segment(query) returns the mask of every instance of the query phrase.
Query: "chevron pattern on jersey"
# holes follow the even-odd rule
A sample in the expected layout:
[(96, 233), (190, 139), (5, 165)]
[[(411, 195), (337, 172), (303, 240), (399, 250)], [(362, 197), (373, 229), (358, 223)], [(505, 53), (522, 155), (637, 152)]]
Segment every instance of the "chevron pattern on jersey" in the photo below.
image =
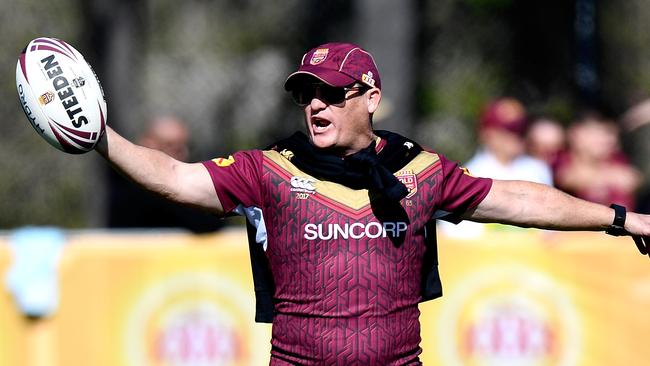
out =
[(304, 193), (309, 184), (300, 186), (302, 195), (297, 195), (291, 182), (292, 177), (314, 178), (303, 173), (276, 152), (266, 152), (262, 177), (266, 188), (264, 209), (269, 241), (266, 253), (274, 277), (277, 314), (273, 322), (272, 365), (293, 364), (323, 365), (419, 365), (420, 332), (418, 304), (421, 298), (422, 263), (425, 250), (424, 227), (439, 200), (441, 168), (437, 154), (423, 153), (406, 166), (417, 175), (418, 190), (413, 197), (398, 204), (371, 198), (367, 190), (352, 190), (334, 183), (314, 180), (315, 193)]
[[(370, 198), (367, 190), (354, 190), (333, 182), (325, 181), (321, 181), (301, 171), (276, 151), (271, 150), (269, 151), (264, 151), (265, 160), (269, 162), (268, 167), (273, 170), (279, 175), (288, 178), (295, 176), (313, 178), (315, 181), (316, 190), (319, 194), (314, 198), (320, 200), (326, 205), (345, 212), (352, 217), (358, 218), (366, 214), (370, 207)], [(411, 161), (407, 166), (416, 176), (425, 171), (429, 174), (436, 171), (440, 164), (438, 156), (433, 153), (423, 152)], [(426, 178), (426, 175), (421, 178)]]

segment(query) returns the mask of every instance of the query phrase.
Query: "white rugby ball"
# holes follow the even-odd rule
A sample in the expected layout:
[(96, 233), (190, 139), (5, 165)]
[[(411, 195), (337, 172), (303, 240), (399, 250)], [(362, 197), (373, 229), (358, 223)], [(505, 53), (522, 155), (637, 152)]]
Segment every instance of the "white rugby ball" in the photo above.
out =
[(98, 79), (90, 66), (78, 51), (62, 40), (42, 37), (32, 40), (19, 56), (16, 69), (16, 81), (20, 102), (24, 112), (34, 129), (51, 145), (64, 152), (75, 154), (85, 153), (93, 149), (105, 130), (107, 110), (104, 94)]

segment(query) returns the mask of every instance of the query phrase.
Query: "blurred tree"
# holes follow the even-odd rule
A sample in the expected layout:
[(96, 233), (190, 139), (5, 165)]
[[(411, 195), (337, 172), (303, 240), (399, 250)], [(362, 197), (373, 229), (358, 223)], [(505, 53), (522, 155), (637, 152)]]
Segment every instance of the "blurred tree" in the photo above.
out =
[(2, 116), (2, 133), (0, 150), (0, 228), (13, 228), (25, 225), (57, 225), (69, 227), (85, 226), (88, 206), (89, 187), (84, 177), (92, 168), (92, 162), (90, 158), (64, 154), (45, 143), (32, 128), (23, 114), (17, 95), (14, 72), (19, 53), (32, 39), (42, 36), (62, 38), (79, 48), (79, 36), (82, 32), (81, 15), (75, 2), (71, 0), (60, 0), (44, 6), (41, 1), (26, 0), (17, 2), (0, 2), (0, 31), (3, 35), (3, 51), (0, 55), (0, 63), (5, 71), (0, 74), (0, 112)]
[[(132, 136), (138, 123), (143, 120), (143, 111), (139, 106), (143, 104), (142, 73), (142, 58), (141, 45), (146, 34), (144, 30), (145, 8), (145, 0), (121, 0), (109, 2), (98, 0), (81, 0), (79, 5), (84, 21), (84, 54), (92, 65), (102, 83), (107, 101), (108, 113), (108, 122), (112, 127), (128, 136)], [(103, 226), (106, 221), (108, 181), (106, 177), (108, 166), (94, 155), (97, 162), (93, 167), (92, 174), (88, 174), (88, 184), (92, 184), (94, 195), (89, 202), (89, 209), (86, 214), (87, 224), (93, 226)]]
[[(418, 23), (417, 1), (409, 0), (397, 2), (388, 0), (362, 0), (356, 2), (356, 32), (358, 36), (358, 42), (370, 51), (374, 57), (381, 73), (382, 83), (382, 103), (375, 119), (375, 127), (381, 129), (387, 129), (408, 135), (412, 133), (415, 117), (416, 104), (415, 93), (416, 67), (418, 66), (416, 49), (419, 21)], [(390, 22), (386, 18), (386, 14), (390, 14)]]
[(101, 81), (108, 100), (108, 112), (111, 126), (131, 137), (137, 131), (133, 128), (142, 121), (143, 115), (141, 106), (144, 101), (143, 95), (146, 91), (142, 87), (144, 53), (142, 47), (146, 39), (146, 0), (119, 0), (108, 2), (101, 0), (80, 0), (79, 4), (85, 22), (83, 34), (86, 48), (84, 53), (94, 66), (95, 70)]

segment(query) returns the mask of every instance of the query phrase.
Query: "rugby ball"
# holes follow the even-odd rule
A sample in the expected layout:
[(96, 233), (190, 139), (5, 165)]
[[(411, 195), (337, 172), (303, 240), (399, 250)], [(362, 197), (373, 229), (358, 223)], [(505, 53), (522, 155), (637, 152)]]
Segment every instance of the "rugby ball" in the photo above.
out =
[(96, 75), (81, 53), (62, 40), (42, 37), (32, 40), (19, 56), (16, 68), (16, 84), (20, 102), (23, 110), (31, 125), (49, 144), (62, 151), (73, 154), (81, 154), (93, 149), (104, 132), (107, 114), (107, 109), (103, 91)]

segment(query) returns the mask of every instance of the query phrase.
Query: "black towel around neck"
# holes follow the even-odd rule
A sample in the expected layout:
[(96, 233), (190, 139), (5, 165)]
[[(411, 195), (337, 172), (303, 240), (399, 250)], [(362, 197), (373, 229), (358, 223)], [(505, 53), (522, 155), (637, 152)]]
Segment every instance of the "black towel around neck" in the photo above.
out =
[(373, 132), (386, 141), (386, 145), (377, 153), (375, 140), (366, 148), (344, 158), (322, 151), (314, 147), (304, 133), (298, 132), (287, 138), (272, 144), (271, 148), (280, 152), (285, 150), (293, 153), (290, 161), (301, 170), (317, 178), (328, 180), (344, 185), (353, 189), (366, 189), (377, 191), (390, 200), (399, 201), (408, 194), (408, 190), (393, 174), (403, 167), (422, 151), (421, 147), (413, 141), (393, 132), (377, 130)]

